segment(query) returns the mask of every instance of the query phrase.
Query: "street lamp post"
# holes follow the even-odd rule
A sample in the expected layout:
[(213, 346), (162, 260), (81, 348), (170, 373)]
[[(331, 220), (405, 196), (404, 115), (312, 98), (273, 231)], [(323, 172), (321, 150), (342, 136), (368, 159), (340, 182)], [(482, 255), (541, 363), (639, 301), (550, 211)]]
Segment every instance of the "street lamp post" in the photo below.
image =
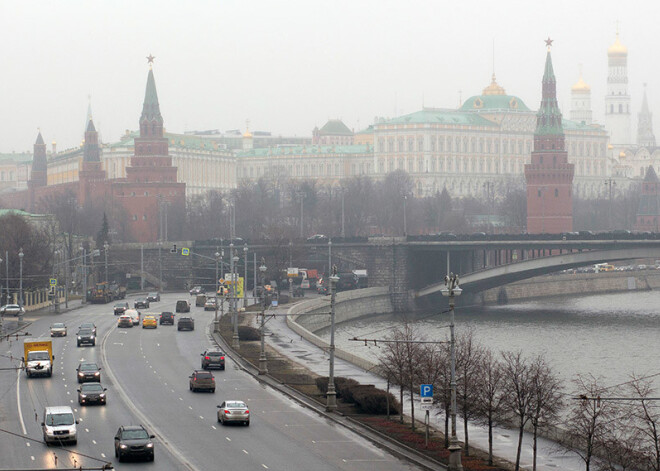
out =
[(342, 187), (341, 196), (341, 235), (342, 239), (345, 238), (345, 206), (344, 202), (345, 192), (343, 188)]
[[(55, 285), (51, 287), (53, 299), (53, 306), (55, 313), (59, 312), (58, 294), (57, 290), (59, 286)], [(52, 274), (51, 278), (55, 280), (55, 270), (57, 255), (59, 255), (60, 251), (59, 249), (55, 249), (53, 253)]]
[(232, 347), (236, 349), (240, 348), (238, 329), (238, 316), (236, 292), (237, 284), (236, 268), (239, 257), (234, 254), (234, 250), (233, 243), (230, 243), (230, 250), (231, 264), (230, 268), (232, 280), (232, 287), (230, 301), (230, 309), (232, 310), (233, 320), (233, 326)]
[(86, 303), (87, 289), (86, 264), (86, 249), (82, 245), (81, 247), (83, 253), (82, 258), (82, 277), (83, 289), (81, 305)]
[(332, 263), (331, 257), (332, 259), (332, 243), (331, 238), (329, 238), (328, 243), (328, 275), (332, 274), (331, 273)]
[(296, 194), (300, 200), (300, 236), (301, 240), (304, 237), (303, 232), (303, 204), (305, 196), (305, 192), (297, 192)]
[(247, 309), (247, 292), (248, 270), (248, 248), (247, 244), (245, 244), (243, 249), (244, 253), (245, 267), (245, 272), (243, 290), (243, 307)]
[(214, 326), (213, 331), (218, 333), (218, 315), (219, 293), (218, 295), (219, 287), (219, 272), (218, 274), (219, 267), (220, 253), (216, 251), (214, 255), (215, 259), (215, 309)]
[(104, 250), (105, 266), (105, 279), (106, 285), (108, 282), (108, 253), (109, 245), (107, 241), (105, 241), (103, 246)]
[[(290, 270), (287, 270), (287, 276), (289, 295), (290, 302), (293, 298), (293, 280), (291, 276)], [(292, 265), (292, 242), (290, 239), (289, 244), (289, 269), (293, 268)], [(301, 233), (302, 235), (302, 230)]]
[(265, 264), (265, 259), (262, 257), (259, 269), (261, 276), (261, 305), (262, 309), (261, 322), (261, 348), (259, 360), (259, 374), (263, 375), (268, 373), (266, 352), (265, 351), (265, 305), (266, 301), (265, 288), (265, 275), (267, 268)]
[(441, 289), (442, 296), (449, 296), (450, 326), (451, 374), (450, 381), (451, 403), (451, 434), (449, 450), (450, 451), (449, 464), (449, 471), (459, 471), (463, 470), (461, 462), (461, 447), (458, 441), (456, 433), (456, 417), (457, 413), (456, 396), (456, 371), (455, 367), (456, 361), (455, 343), (454, 322), (454, 297), (461, 294), (462, 290), (459, 286), (459, 277), (455, 274), (451, 273), (445, 277), (445, 287)]
[(336, 287), (336, 282), (340, 279), (337, 275), (337, 267), (333, 265), (329, 279), (331, 294), (331, 330), (329, 354), (329, 370), (326, 411), (335, 411), (337, 407), (336, 398), (336, 393), (334, 381), (334, 368), (335, 346), (335, 309)]
[[(24, 255), (22, 247), (21, 247), (18, 254), (19, 258), (19, 280), (20, 278), (19, 285), (19, 306), (22, 308), (24, 303), (23, 302), (23, 259)], [(22, 313), (22, 309), (18, 311)]]
[[(612, 199), (613, 193), (616, 188), (616, 181), (611, 178), (607, 178), (604, 183), (608, 187), (609, 197), (608, 220), (608, 229), (612, 231)], [(657, 226), (656, 229), (657, 232)]]
[(403, 198), (403, 234), (405, 238), (407, 235), (407, 226), (406, 207), (407, 195), (404, 195)]
[(6, 250), (5, 255), (5, 260), (6, 280), (6, 303), (4, 304), (9, 304), (10, 298), (9, 277), (8, 275), (9, 271), (9, 263), (8, 250)]

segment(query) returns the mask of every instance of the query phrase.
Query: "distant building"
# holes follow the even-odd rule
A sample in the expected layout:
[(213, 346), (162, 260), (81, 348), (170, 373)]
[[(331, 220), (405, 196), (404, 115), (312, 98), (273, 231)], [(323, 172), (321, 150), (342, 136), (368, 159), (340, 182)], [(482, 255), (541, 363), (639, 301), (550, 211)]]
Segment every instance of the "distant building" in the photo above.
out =
[(312, 133), (312, 144), (317, 145), (352, 145), (354, 142), (354, 132), (349, 129), (340, 119), (331, 119), (319, 130), (316, 126)]
[(591, 93), (591, 87), (583, 81), (582, 73), (580, 73), (579, 80), (571, 87), (571, 102), (570, 119), (581, 124), (592, 125)]
[(621, 44), (617, 30), (615, 42), (608, 49), (608, 65), (607, 92), (605, 98), (605, 126), (610, 134), (610, 140), (615, 148), (622, 148), (632, 144), (631, 133), (631, 113), (630, 106), (631, 98), (628, 91), (627, 60), (627, 48)]
[(652, 166), (648, 166), (642, 185), (642, 190), (636, 217), (636, 223), (634, 229), (638, 231), (660, 232), (660, 182), (656, 173)]

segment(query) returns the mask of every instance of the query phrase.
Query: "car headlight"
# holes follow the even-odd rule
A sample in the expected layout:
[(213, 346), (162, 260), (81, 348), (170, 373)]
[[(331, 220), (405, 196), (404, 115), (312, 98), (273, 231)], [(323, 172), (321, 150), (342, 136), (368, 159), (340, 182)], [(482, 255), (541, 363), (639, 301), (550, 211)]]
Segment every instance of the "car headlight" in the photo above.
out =
[(80, 372), (79, 371), (78, 376), (82, 377), (83, 375), (84, 377), (84, 373)]
[(95, 338), (93, 334), (90, 338), (93, 339)]
[(120, 448), (125, 449), (127, 448), (127, 445), (124, 444), (120, 444)]
[(76, 337), (79, 339), (77, 340), (81, 340), (81, 336)]
[(81, 394), (81, 398), (85, 398), (88, 396), (85, 394)]
[(153, 448), (154, 444), (153, 446), (153, 443), (149, 443), (145, 446), (148, 448)]
[(99, 376), (100, 374), (100, 372), (95, 372), (94, 374), (95, 376)]
[(105, 398), (105, 393), (102, 393), (98, 396), (101, 398)]

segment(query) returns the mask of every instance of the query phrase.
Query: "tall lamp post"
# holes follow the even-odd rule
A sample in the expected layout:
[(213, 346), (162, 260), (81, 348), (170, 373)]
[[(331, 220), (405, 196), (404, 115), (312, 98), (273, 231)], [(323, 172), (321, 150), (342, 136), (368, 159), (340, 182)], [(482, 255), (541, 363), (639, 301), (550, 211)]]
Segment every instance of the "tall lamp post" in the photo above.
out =
[(83, 245), (80, 247), (83, 253), (82, 258), (82, 280), (83, 290), (81, 304), (85, 304), (86, 303), (87, 291), (87, 287), (86, 264), (86, 250)]
[[(293, 298), (293, 280), (291, 276), (290, 275), (292, 270), (287, 270), (287, 276), (289, 295), (290, 302)], [(290, 239), (289, 244), (289, 269), (293, 268), (292, 265), (292, 242)], [(302, 230), (301, 233), (302, 235)]]
[[(19, 305), (22, 309), (24, 303), (23, 302), (23, 259), (24, 255), (22, 247), (21, 247), (18, 254), (19, 258), (19, 280), (20, 278), (19, 285)], [(22, 313), (22, 310), (18, 311)]]
[(407, 235), (407, 222), (406, 209), (407, 195), (403, 195), (403, 233), (404, 237), (408, 236)]
[(243, 290), (243, 307), (247, 309), (247, 292), (248, 270), (248, 248), (247, 244), (245, 244), (243, 250), (244, 251), (245, 269), (244, 281)]
[(335, 346), (335, 308), (336, 284), (339, 279), (337, 275), (337, 267), (333, 265), (329, 279), (331, 294), (331, 332), (329, 354), (329, 370), (326, 411), (335, 411), (337, 407), (336, 398), (336, 393), (334, 381), (334, 368)]
[(215, 307), (214, 326), (213, 331), (218, 333), (218, 315), (219, 293), (218, 295), (219, 287), (219, 272), (218, 274), (219, 267), (220, 253), (216, 251), (214, 255), (215, 259)]
[[(3, 303), (2, 300), (3, 287), (1, 283), (0, 284), (0, 305), (7, 304), (9, 303)], [(2, 263), (4, 261), (0, 256), (0, 263)]]
[(109, 245), (107, 241), (105, 241), (103, 246), (104, 250), (105, 262), (105, 279), (106, 285), (108, 282), (108, 253)]
[(612, 231), (612, 199), (613, 193), (616, 188), (616, 181), (611, 178), (607, 178), (604, 183), (608, 189), (609, 195), (608, 221), (608, 229)]
[(239, 259), (238, 255), (234, 255), (233, 246), (231, 242), (230, 247), (231, 260), (232, 288), (230, 302), (234, 321), (233, 326), (232, 347), (236, 349), (240, 349), (240, 346), (238, 330), (238, 314), (237, 305), (236, 290), (238, 283), (236, 270)]
[(265, 306), (266, 302), (265, 285), (265, 275), (267, 268), (265, 264), (265, 260), (262, 256), (260, 267), (259, 265), (259, 270), (261, 274), (261, 304), (262, 308), (261, 325), (261, 348), (259, 360), (259, 374), (264, 375), (268, 373), (266, 352), (265, 351)]
[[(54, 310), (57, 314), (59, 312), (58, 293), (58, 287), (57, 285), (51, 286), (52, 300)], [(56, 249), (53, 253), (52, 274), (51, 278), (54, 279), (56, 278), (55, 273), (55, 266), (57, 265), (56, 261), (57, 257), (60, 253), (60, 249)]]
[(450, 452), (448, 471), (459, 471), (463, 470), (461, 462), (461, 447), (458, 441), (456, 433), (456, 417), (457, 413), (456, 396), (456, 373), (455, 369), (456, 359), (455, 344), (454, 321), (454, 296), (461, 296), (462, 290), (459, 286), (459, 277), (455, 274), (451, 273), (445, 277), (445, 287), (441, 289), (442, 296), (449, 296), (450, 324), (451, 367), (450, 387), (451, 397), (451, 434), (449, 450)]

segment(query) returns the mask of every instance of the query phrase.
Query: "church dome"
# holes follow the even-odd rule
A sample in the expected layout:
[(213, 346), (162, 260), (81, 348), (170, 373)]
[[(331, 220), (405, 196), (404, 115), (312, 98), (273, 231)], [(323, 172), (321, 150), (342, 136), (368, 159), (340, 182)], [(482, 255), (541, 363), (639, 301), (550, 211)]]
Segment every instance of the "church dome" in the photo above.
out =
[(485, 95), (506, 95), (505, 89), (498, 84), (497, 85), (495, 74), (493, 72), (491, 84), (485, 88), (483, 90), (482, 94)]
[(589, 92), (590, 90), (590, 86), (585, 82), (584, 81), (581, 75), (578, 81), (572, 86), (571, 90), (574, 92)]
[(243, 138), (251, 138), (253, 137), (252, 133), (251, 133), (248, 128), (244, 134), (243, 133)]
[(608, 55), (611, 56), (626, 56), (627, 54), (627, 47), (626, 47), (620, 43), (618, 31), (617, 33), (615, 41), (608, 49)]

